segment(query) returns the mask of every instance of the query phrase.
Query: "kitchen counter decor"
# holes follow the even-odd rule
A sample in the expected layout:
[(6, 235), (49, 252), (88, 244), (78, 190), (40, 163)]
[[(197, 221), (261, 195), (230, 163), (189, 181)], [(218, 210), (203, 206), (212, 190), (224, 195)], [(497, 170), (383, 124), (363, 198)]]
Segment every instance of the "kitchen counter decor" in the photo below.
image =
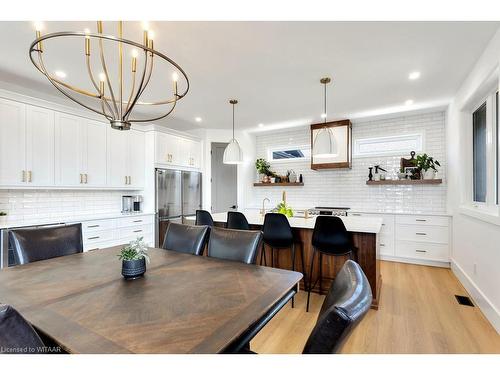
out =
[(143, 237), (139, 237), (135, 240), (130, 242), (127, 246), (123, 247), (119, 255), (118, 256), (121, 261), (122, 259), (122, 273), (123, 277), (127, 280), (133, 280), (141, 277), (145, 274), (146, 270), (146, 261), (149, 262), (149, 256), (147, 253), (147, 246), (145, 242), (143, 242)]

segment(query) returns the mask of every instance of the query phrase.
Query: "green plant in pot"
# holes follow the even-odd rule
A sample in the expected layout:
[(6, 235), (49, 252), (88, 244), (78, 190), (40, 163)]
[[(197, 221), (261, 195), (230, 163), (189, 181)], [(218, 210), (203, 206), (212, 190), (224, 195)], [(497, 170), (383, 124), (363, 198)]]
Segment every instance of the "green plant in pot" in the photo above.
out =
[(277, 206), (275, 210), (278, 213), (280, 213), (288, 217), (293, 217), (293, 210), (291, 207), (286, 204), (286, 202), (282, 201)]
[(127, 245), (122, 248), (120, 253), (118, 256), (121, 261), (122, 259), (122, 274), (125, 279), (130, 280), (139, 278), (143, 276), (146, 271), (146, 260), (149, 264), (149, 256), (147, 253), (147, 244), (143, 241), (143, 237), (138, 237), (136, 240), (132, 241)]
[(255, 165), (257, 171), (260, 175), (268, 177), (277, 177), (276, 173), (272, 172), (270, 169), (270, 163), (268, 162), (263, 158), (260, 158), (256, 160)]
[(420, 173), (422, 179), (434, 179), (437, 172), (436, 166), (441, 167), (440, 162), (431, 157), (425, 153), (422, 155), (417, 155), (415, 162), (415, 166), (419, 169)]

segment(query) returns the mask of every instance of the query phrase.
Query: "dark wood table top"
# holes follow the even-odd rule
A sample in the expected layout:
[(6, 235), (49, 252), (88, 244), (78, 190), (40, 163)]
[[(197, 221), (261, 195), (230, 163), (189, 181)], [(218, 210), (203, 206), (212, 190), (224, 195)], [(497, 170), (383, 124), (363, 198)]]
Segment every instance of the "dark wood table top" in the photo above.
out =
[(71, 255), (0, 270), (0, 302), (13, 305), (38, 329), (52, 338), (66, 350), (73, 353), (216, 353), (220, 352), (258, 320), (291, 289), (295, 287), (302, 277), (300, 273), (208, 258), (158, 249), (149, 249), (151, 260), (144, 278), (130, 281), (124, 280), (121, 275), (121, 262), (117, 257), (120, 246), (86, 253)]

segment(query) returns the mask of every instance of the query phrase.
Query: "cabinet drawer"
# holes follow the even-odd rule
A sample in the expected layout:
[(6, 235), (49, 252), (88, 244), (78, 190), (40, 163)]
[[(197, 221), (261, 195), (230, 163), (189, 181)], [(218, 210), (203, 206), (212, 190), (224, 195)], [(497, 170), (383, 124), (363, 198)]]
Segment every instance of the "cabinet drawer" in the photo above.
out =
[(449, 241), (449, 235), (448, 228), (440, 226), (420, 225), (414, 225), (398, 224), (396, 228), (396, 239), (399, 240), (411, 241), (424, 242), (429, 242), (447, 244)]
[(380, 248), (380, 254), (385, 255), (394, 255), (394, 239), (393, 234), (389, 235), (385, 234), (380, 234), (380, 238), (379, 242)]
[(106, 242), (111, 241), (116, 238), (115, 237), (116, 231), (110, 230), (103, 230), (99, 231), (94, 231), (87, 233), (85, 233), (83, 237), (83, 241), (85, 245), (100, 242)]
[(396, 252), (397, 256), (413, 258), (433, 260), (440, 261), (449, 261), (449, 250), (448, 245), (444, 244), (439, 244), (419, 242), (407, 241), (397, 241)]
[(138, 237), (145, 236), (152, 233), (152, 225), (141, 225), (139, 226), (129, 227), (120, 229), (119, 232), (120, 239), (129, 238), (135, 239)]
[(140, 226), (153, 223), (153, 216), (149, 215), (151, 216), (137, 216), (125, 217), (117, 219), (117, 227), (120, 228), (135, 226)]
[(82, 222), (82, 229), (83, 233), (89, 233), (97, 231), (109, 230), (114, 228), (115, 224), (114, 220), (110, 219), (112, 220), (98, 220), (88, 221)]
[(449, 218), (441, 216), (428, 216), (406, 215), (396, 215), (396, 223), (399, 224), (427, 225), (436, 226), (442, 226), (446, 227), (449, 226)]
[(351, 213), (348, 213), (348, 216), (363, 217), (377, 217), (382, 218), (382, 227), (380, 232), (381, 234), (383, 233), (390, 234), (394, 232), (394, 215), (387, 214), (367, 213), (360, 213), (355, 212)]

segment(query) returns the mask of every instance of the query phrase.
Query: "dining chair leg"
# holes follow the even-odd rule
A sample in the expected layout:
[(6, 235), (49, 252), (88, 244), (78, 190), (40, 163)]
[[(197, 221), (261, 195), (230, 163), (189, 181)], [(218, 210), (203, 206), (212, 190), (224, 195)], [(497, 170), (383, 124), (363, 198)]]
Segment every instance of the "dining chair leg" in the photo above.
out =
[(312, 277), (314, 261), (316, 251), (314, 248), (311, 257), (311, 263), (309, 277), (308, 288), (307, 301), (306, 308), (306, 312), (310, 311), (309, 310), (310, 296), (312, 288)]
[[(292, 243), (291, 252), (292, 250), (292, 271), (295, 271), (295, 252), (296, 254), (295, 247), (295, 243)], [(294, 308), (294, 297), (292, 297), (292, 308)]]

